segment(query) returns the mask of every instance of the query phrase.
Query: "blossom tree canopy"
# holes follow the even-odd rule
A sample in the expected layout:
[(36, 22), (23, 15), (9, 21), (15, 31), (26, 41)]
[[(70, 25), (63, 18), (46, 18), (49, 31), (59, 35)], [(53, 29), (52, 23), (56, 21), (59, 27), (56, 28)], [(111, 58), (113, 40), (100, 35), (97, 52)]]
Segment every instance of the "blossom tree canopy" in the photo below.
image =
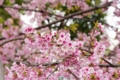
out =
[[(115, 28), (106, 22), (105, 18), (107, 15), (106, 13), (110, 6), (115, 7), (114, 16), (120, 17), (120, 8), (117, 6), (120, 2), (119, 0), (107, 1), (109, 0), (52, 0), (0, 0), (0, 57), (2, 61), (4, 70), (5, 80), (120, 80), (120, 45), (116, 46), (113, 50), (108, 49), (111, 46), (108, 35), (106, 33), (105, 28), (111, 27), (116, 33), (115, 39), (119, 41), (120, 32), (119, 32), (118, 28)], [(21, 15), (33, 16), (30, 21), (32, 25), (35, 22), (37, 23), (38, 27), (35, 28), (31, 25), (27, 25), (22, 19), (21, 21)], [(118, 27), (120, 22), (120, 21), (117, 21)]]

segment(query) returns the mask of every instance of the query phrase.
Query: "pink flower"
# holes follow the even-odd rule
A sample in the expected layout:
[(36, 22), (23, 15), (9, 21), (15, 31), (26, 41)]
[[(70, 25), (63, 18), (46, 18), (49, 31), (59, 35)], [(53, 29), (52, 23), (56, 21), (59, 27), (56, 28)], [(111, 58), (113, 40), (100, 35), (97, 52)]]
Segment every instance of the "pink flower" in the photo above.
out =
[(81, 47), (83, 47), (84, 43), (84, 41), (77, 41), (76, 44), (76, 46)]
[(2, 5), (4, 1), (5, 0), (0, 0), (0, 5)]
[(4, 30), (2, 32), (2, 36), (6, 38), (9, 38), (8, 32)]
[(67, 0), (60, 0), (61, 3), (65, 5), (65, 4)]
[(13, 18), (20, 18), (20, 14), (19, 14), (18, 10), (9, 8), (5, 8), (5, 9), (12, 17)]
[(35, 30), (31, 27), (28, 27), (24, 29), (23, 32), (23, 33), (27, 34), (34, 33)]
[(89, 9), (89, 6), (83, 1), (79, 1), (81, 2), (76, 3), (80, 6), (81, 10), (85, 10)]
[(104, 31), (103, 26), (101, 23), (98, 23), (98, 26), (102, 32)]
[(63, 40), (59, 39), (57, 40), (57, 44), (60, 44), (58, 45), (63, 44)]
[(114, 13), (116, 16), (120, 17), (120, 9), (116, 9)]
[(15, 0), (10, 0), (10, 1), (12, 4), (15, 3)]
[(61, 47), (61, 50), (64, 52), (68, 52), (69, 48), (68, 46), (64, 45)]
[(59, 34), (59, 38), (62, 40), (64, 40), (66, 36), (64, 32), (62, 32)]

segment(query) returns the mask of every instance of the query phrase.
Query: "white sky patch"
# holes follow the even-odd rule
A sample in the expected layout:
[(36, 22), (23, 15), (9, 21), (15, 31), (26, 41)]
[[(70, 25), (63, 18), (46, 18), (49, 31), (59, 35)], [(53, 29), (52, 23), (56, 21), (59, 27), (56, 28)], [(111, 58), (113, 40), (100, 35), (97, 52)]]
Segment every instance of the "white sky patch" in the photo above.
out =
[(21, 20), (25, 22), (24, 23), (23, 27), (30, 25), (30, 26), (34, 27), (34, 28), (38, 26), (36, 22), (35, 21), (33, 22), (29, 21), (33, 18), (34, 14), (34, 11), (31, 16), (26, 15), (22, 15), (21, 13)]
[[(116, 17), (115, 18), (113, 11), (114, 13), (115, 9), (114, 7), (109, 7), (107, 14), (107, 16), (105, 18), (107, 23), (110, 23), (108, 24), (114, 27), (119, 28), (120, 28), (120, 25), (117, 24), (117, 21), (120, 21), (120, 18)], [(108, 34), (109, 38), (109, 40), (112, 46), (110, 46), (111, 51), (113, 48), (114, 50), (114, 47), (118, 44), (118, 40), (115, 40), (116, 33), (113, 29), (112, 31), (112, 28), (106, 28), (106, 33)]]
[[(110, 34), (108, 36), (111, 38), (115, 38), (116, 34), (112, 29), (113, 28), (107, 28), (105, 29), (107, 34)], [(112, 36), (111, 37), (111, 35), (112, 35)]]
[(113, 28), (105, 28), (106, 33), (108, 34), (110, 43), (112, 46), (109, 47), (110, 50), (113, 50), (114, 48), (119, 42), (118, 40), (115, 40), (116, 34), (112, 29)]
[(114, 7), (110, 7), (108, 10), (107, 14), (109, 15), (106, 17), (107, 23), (108, 23), (112, 26), (117, 27), (115, 28), (120, 28), (120, 27), (117, 23), (117, 21), (120, 21), (120, 17), (118, 17), (114, 16), (113, 11), (114, 13), (115, 9)]

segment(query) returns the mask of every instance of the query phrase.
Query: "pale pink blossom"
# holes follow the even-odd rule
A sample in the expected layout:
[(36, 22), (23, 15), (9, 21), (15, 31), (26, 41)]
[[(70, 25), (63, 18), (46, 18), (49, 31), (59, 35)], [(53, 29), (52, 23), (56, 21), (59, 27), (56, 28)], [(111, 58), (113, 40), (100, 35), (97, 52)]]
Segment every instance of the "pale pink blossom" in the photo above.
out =
[(0, 0), (0, 5), (2, 5), (4, 1), (5, 0)]
[(27, 26), (29, 27), (25, 27), (23, 30), (23, 33), (27, 34), (34, 33), (35, 29), (34, 31), (34, 28)]
[(115, 15), (116, 16), (120, 17), (120, 9), (116, 9), (114, 13)]

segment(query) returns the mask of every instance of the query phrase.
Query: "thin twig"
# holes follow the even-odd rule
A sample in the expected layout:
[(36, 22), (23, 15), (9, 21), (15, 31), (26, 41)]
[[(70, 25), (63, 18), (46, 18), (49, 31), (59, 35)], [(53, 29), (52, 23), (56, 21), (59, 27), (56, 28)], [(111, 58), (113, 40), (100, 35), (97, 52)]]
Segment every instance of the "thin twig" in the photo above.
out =
[(85, 51), (91, 54), (92, 54), (94, 53), (90, 51), (85, 49), (79, 48), (80, 50)]
[(3, 37), (1, 38), (0, 39), (1, 40), (7, 39)]
[(76, 80), (80, 80), (78, 76), (73, 73), (69, 68), (68, 71), (68, 72), (74, 76)]
[(57, 65), (57, 67), (45, 78), (48, 80), (49, 77), (53, 74), (54, 74), (55, 70), (56, 72), (59, 67), (59, 65)]
[(103, 60), (111, 66), (115, 66), (114, 65), (105, 59), (104, 58), (100, 58)]
[(16, 62), (19, 66), (20, 62), (21, 62), (27, 66), (36, 67), (40, 66), (38, 65), (47, 66), (54, 66), (59, 64), (60, 62), (59, 61), (55, 62), (47, 63), (35, 64), (31, 64), (30, 62), (26, 61), (15, 61), (10, 59), (6, 60), (13, 63), (14, 62)]
[(2, 46), (7, 43), (10, 42), (18, 40), (22, 40), (26, 38), (17, 38), (13, 39), (7, 40), (0, 44), (0, 46)]
[[(99, 67), (120, 67), (120, 65), (118, 64), (113, 64), (107, 60), (103, 58), (100, 59), (104, 60), (107, 64), (108, 62), (108, 65), (104, 64), (100, 64)], [(94, 54), (92, 52), (85, 49), (83, 49), (79, 48), (79, 49), (90, 53), (90, 54)]]
[(119, 64), (115, 64), (113, 65), (112, 63), (112, 66), (111, 65), (103, 64), (99, 64), (99, 67), (115, 67), (120, 67), (120, 65)]

